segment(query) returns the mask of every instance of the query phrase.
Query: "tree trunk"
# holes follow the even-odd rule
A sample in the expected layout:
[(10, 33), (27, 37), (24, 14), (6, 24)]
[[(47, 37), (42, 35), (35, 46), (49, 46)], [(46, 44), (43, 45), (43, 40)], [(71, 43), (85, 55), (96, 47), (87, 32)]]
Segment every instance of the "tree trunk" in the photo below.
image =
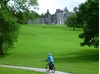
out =
[(3, 50), (2, 43), (2, 39), (0, 39), (0, 55), (3, 55)]
[(74, 24), (73, 29), (75, 32), (75, 26)]
[(3, 54), (2, 43), (1, 45), (0, 43), (0, 55), (4, 55)]

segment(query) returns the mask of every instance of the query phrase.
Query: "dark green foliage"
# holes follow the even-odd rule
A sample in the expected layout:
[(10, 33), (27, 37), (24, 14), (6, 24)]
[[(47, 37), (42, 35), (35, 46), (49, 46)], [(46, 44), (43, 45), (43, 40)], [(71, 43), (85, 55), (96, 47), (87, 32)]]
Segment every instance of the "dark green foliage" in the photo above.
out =
[(83, 26), (81, 25), (79, 25), (76, 20), (77, 16), (76, 17), (76, 13), (74, 13), (70, 16), (69, 16), (66, 23), (68, 27), (73, 27), (74, 32), (75, 30), (75, 28), (79, 28)]
[(94, 47), (98, 47), (99, 45), (99, 0), (89, 0), (84, 3), (80, 5), (79, 10), (77, 13), (77, 22), (81, 24), (84, 24), (84, 32), (78, 36), (81, 38), (85, 40), (83, 41), (85, 42), (81, 43), (81, 46), (88, 45), (88, 46), (92, 46), (93, 44)]
[(19, 30), (19, 26), (16, 22), (16, 21), (9, 12), (5, 7), (5, 9), (3, 8), (4, 9), (0, 8), (0, 54), (6, 53), (5, 52), (6, 50), (12, 48), (15, 41), (17, 41), (18, 34)]
[(18, 11), (15, 15), (17, 19), (17, 22), (22, 24), (26, 24), (27, 21), (26, 20), (25, 14), (24, 13), (20, 11), (19, 13)]
[(17, 22), (23, 24), (27, 24), (27, 23), (29, 19), (33, 20), (39, 17), (39, 14), (34, 11), (30, 11), (29, 10), (22, 12), (20, 11), (15, 14), (16, 19), (17, 17)]
[(29, 18), (33, 19), (33, 20), (40, 17), (40, 15), (34, 11), (33, 10), (30, 14), (30, 17)]

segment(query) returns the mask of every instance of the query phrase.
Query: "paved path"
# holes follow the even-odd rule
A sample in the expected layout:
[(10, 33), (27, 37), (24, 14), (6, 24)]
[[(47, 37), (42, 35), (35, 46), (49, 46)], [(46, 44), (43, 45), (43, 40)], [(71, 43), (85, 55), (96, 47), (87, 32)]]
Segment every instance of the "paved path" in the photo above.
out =
[(43, 72), (47, 74), (69, 74), (71, 73), (62, 72), (58, 71), (54, 71), (56, 72), (54, 73), (49, 72), (47, 73), (45, 69), (39, 68), (26, 67), (20, 66), (14, 66), (4, 65), (0, 65), (0, 67), (4, 67), (13, 68), (22, 69), (27, 70), (31, 70), (41, 72)]

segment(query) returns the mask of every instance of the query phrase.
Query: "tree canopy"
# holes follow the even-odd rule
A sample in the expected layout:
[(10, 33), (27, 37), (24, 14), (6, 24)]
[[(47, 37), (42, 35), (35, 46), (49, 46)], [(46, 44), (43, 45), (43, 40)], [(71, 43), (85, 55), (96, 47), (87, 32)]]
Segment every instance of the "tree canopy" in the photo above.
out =
[(17, 18), (17, 22), (23, 24), (27, 24), (28, 20), (33, 20), (39, 17), (39, 14), (34, 11), (30, 11), (29, 10), (22, 12), (20, 11), (15, 14), (16, 18)]
[(15, 12), (14, 13), (18, 11), (23, 11), (31, 9), (29, 8), (38, 9), (37, 5), (38, 6), (37, 0), (8, 0), (7, 5), (11, 11)]
[(0, 8), (0, 15), (1, 13), (0, 18), (0, 54), (6, 53), (5, 52), (5, 51), (13, 47), (13, 43), (16, 41), (17, 41), (18, 34), (19, 30), (19, 25), (17, 24), (15, 19), (11, 17), (13, 16), (10, 14), (8, 10), (3, 8), (4, 9)]
[[(38, 5), (37, 0), (10, 0), (7, 5), (7, 6), (12, 14), (17, 18), (17, 22), (22, 24), (26, 24), (30, 18), (31, 19), (33, 20), (34, 18), (38, 18), (35, 16), (39, 15), (34, 11), (34, 9), (38, 9)], [(31, 9), (33, 10), (30, 10)], [(34, 12), (34, 13), (33, 14), (33, 12)], [(35, 15), (35, 13), (36, 13), (36, 14)]]
[(76, 13), (72, 13), (71, 16), (69, 16), (66, 23), (68, 27), (73, 27), (74, 32), (75, 30), (75, 28), (82, 28), (82, 25), (78, 24), (76, 20), (77, 16), (76, 17)]
[(81, 4), (79, 7), (77, 14), (77, 22), (82, 25), (83, 23), (84, 28), (83, 29), (83, 33), (78, 36), (83, 39), (84, 39), (84, 42), (81, 43), (81, 46), (87, 45), (90, 46), (98, 47), (99, 45), (99, 0), (87, 0), (86, 2)]

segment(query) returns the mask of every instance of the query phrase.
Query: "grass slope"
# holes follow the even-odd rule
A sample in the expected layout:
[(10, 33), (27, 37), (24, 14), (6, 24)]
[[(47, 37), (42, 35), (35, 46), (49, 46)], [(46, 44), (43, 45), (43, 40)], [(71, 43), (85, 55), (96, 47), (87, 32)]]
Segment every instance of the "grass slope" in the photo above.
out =
[(21, 30), (19, 38), (17, 43), (15, 43), (15, 48), (8, 53), (10, 54), (5, 57), (1, 58), (0, 59), (0, 64), (18, 65), (27, 66), (35, 67), (39, 67), (44, 68), (46, 63), (45, 60), (50, 52), (51, 52), (55, 60), (55, 62), (57, 70), (63, 71), (70, 72), (74, 74), (98, 74), (99, 65), (98, 58), (98, 53), (99, 55), (98, 49), (96, 49), (92, 47), (82, 47), (78, 44), (83, 41), (82, 40), (78, 38), (78, 35), (83, 32), (82, 31), (78, 29), (76, 31), (72, 31), (72, 29), (64, 26), (44, 26), (46, 25), (42, 26), (38, 25), (39, 26), (33, 25), (23, 25), (22, 27), (21, 25)]

